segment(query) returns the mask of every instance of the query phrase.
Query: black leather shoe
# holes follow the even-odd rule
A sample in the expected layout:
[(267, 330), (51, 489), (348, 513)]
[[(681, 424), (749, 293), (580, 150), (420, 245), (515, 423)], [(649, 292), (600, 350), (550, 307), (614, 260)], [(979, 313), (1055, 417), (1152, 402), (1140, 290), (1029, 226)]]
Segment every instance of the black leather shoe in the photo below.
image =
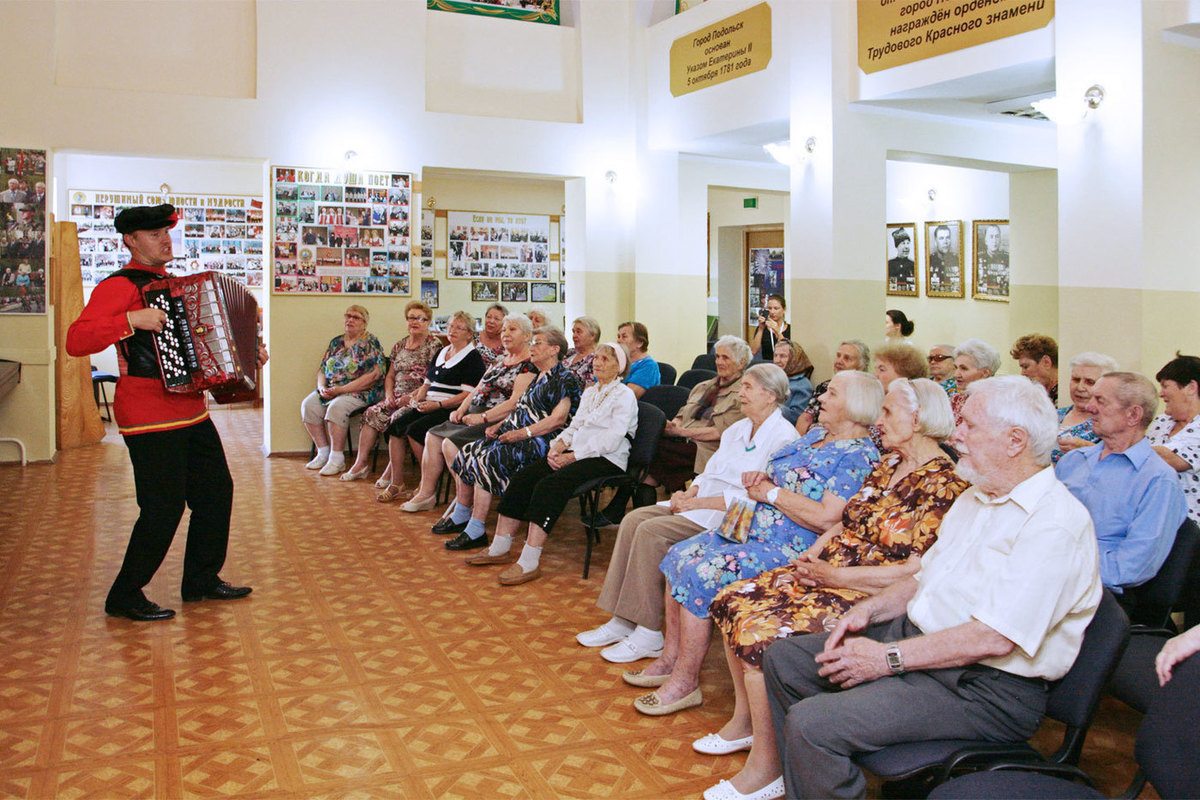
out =
[(458, 536), (444, 543), (444, 547), (449, 550), (458, 551), (476, 549), (489, 546), (487, 535), (483, 535), (477, 538), (472, 538), (464, 532), (460, 532)]
[(160, 606), (147, 599), (127, 605), (121, 605), (106, 603), (104, 612), (110, 616), (123, 617), (135, 621), (155, 621), (171, 619), (175, 616), (175, 611)]
[(446, 516), (441, 519), (431, 527), (431, 531), (436, 534), (444, 534), (459, 533), (465, 530), (467, 522), (458, 523), (452, 522), (450, 517)]
[(193, 602), (205, 599), (226, 600), (241, 598), (249, 595), (252, 591), (252, 587), (240, 587), (234, 586), (222, 580), (219, 581), (206, 590), (198, 591), (187, 589), (182, 592), (182, 599), (186, 602)]
[(583, 519), (584, 523), (596, 528), (602, 528), (614, 526), (618, 524), (609, 520), (604, 513), (597, 511), (589, 518)]

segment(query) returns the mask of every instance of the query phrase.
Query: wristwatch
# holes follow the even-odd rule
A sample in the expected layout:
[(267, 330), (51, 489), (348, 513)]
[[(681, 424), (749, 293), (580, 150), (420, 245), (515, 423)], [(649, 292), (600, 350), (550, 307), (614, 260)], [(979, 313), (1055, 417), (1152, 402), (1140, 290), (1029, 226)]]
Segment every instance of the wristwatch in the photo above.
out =
[(904, 661), (898, 645), (892, 644), (886, 650), (886, 659), (887, 665), (892, 674), (897, 675), (902, 675), (905, 671)]
[(767, 502), (773, 505), (775, 504), (777, 499), (780, 492), (780, 487), (776, 486), (770, 490), (766, 494), (766, 498)]

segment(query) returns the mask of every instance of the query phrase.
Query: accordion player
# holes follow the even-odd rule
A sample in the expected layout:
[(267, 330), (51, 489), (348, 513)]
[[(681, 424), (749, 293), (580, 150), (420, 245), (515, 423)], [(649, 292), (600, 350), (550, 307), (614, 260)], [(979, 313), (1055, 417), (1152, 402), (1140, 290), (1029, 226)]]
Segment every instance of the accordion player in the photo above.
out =
[(190, 393), (208, 390), (219, 404), (254, 398), (256, 387), (258, 336), (258, 305), (252, 293), (240, 281), (216, 272), (207, 271), (191, 275), (165, 278), (147, 283), (141, 289), (146, 306), (165, 311), (168, 319), (162, 331), (152, 334), (164, 386), (170, 392)]

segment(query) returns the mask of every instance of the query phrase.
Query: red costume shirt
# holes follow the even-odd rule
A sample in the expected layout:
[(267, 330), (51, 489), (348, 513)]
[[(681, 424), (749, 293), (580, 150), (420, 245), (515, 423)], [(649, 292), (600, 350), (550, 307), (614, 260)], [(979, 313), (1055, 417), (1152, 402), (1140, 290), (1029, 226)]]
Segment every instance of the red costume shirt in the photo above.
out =
[[(179, 393), (167, 392), (161, 379), (130, 376), (121, 349), (117, 347), (120, 373), (115, 392), (114, 413), (120, 434), (129, 435), (176, 429), (194, 425), (208, 418), (207, 403), (202, 393)], [(125, 277), (114, 277), (103, 281), (96, 286), (82, 314), (69, 328), (65, 348), (70, 355), (80, 357), (90, 355), (133, 335), (134, 331), (128, 320), (127, 313), (146, 307), (139, 289)], [(167, 277), (167, 273), (163, 267), (150, 267), (132, 262), (127, 266)]]

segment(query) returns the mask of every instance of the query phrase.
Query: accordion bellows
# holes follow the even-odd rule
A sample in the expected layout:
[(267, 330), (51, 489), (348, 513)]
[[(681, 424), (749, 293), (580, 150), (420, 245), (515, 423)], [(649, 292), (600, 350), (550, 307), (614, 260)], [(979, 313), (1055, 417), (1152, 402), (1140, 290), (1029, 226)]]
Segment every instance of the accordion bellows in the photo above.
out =
[(167, 391), (188, 393), (208, 390), (219, 404), (246, 399), (256, 388), (258, 329), (258, 304), (253, 294), (240, 282), (227, 275), (208, 271), (192, 275), (162, 279), (147, 284), (141, 289), (146, 305), (163, 310), (167, 315), (167, 322), (162, 331), (153, 335), (164, 384)]

